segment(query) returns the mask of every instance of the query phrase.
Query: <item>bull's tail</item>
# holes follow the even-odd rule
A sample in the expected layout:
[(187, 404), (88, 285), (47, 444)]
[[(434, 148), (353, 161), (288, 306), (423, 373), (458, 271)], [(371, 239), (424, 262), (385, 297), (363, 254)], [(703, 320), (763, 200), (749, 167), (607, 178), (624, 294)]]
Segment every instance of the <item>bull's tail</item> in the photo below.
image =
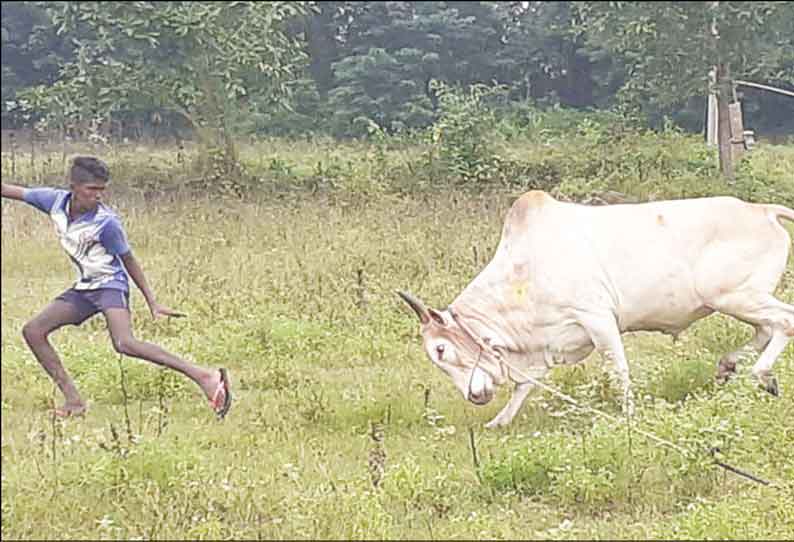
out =
[(794, 222), (794, 210), (791, 209), (782, 205), (766, 205), (767, 209), (770, 211), (772, 216), (777, 219), (782, 218), (789, 220)]

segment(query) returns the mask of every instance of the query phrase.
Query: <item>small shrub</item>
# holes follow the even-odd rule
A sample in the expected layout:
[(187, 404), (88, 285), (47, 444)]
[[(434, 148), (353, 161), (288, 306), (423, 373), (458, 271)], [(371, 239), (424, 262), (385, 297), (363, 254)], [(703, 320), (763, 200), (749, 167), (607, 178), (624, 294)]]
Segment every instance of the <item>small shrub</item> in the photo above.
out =
[(494, 125), (493, 111), (486, 105), (488, 100), (504, 92), (502, 87), (488, 87), (484, 85), (472, 85), (465, 92), (447, 87), (442, 81), (433, 81), (430, 88), (438, 96), (440, 111), (439, 119), (429, 128), (429, 136), (432, 147), (430, 152), (436, 153), (446, 172), (451, 178), (464, 182), (482, 183), (493, 180), (495, 172), (498, 168), (494, 152), (489, 141), (490, 127)]

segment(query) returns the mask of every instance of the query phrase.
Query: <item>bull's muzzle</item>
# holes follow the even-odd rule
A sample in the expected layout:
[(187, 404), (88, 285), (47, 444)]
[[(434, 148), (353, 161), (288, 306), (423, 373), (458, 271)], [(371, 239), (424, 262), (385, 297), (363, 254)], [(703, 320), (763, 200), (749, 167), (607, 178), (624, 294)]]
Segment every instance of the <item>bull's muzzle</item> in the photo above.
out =
[(468, 395), (467, 400), (479, 406), (487, 405), (493, 398), (495, 393), (491, 392), (485, 391), (479, 394), (475, 394), (470, 391)]
[(493, 379), (489, 374), (479, 367), (475, 367), (472, 371), (469, 381), (466, 397), (467, 400), (477, 405), (485, 405), (493, 399), (494, 393)]

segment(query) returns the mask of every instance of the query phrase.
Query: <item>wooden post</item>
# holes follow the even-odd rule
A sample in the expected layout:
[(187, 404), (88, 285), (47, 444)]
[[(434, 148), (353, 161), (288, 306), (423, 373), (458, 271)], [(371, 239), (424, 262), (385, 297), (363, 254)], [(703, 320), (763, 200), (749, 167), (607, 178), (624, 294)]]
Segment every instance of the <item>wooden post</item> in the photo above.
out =
[(727, 64), (719, 63), (717, 69), (718, 105), (718, 134), (720, 170), (730, 183), (734, 180), (734, 167), (731, 146), (731, 140), (730, 117), (729, 102), (732, 94), (729, 70)]
[(707, 146), (716, 146), (718, 141), (717, 105), (716, 84), (716, 67), (709, 72), (709, 82), (707, 98), (706, 140)]
[[(718, 72), (719, 72), (719, 66), (715, 64), (709, 72), (709, 81), (707, 111), (707, 145), (710, 146), (718, 145), (719, 135), (718, 96), (720, 92)], [(714, 41), (715, 49), (717, 46), (717, 41), (719, 37), (716, 19), (713, 15), (708, 30)], [(719, 2), (712, 2), (711, 8), (715, 10), (719, 7)]]
[(742, 116), (741, 102), (735, 102), (730, 104), (729, 103), (729, 108), (731, 135), (731, 156), (734, 163), (741, 157), (745, 150), (744, 133)]
[(10, 130), (9, 134), (11, 153), (11, 182), (17, 182), (16, 179), (16, 140), (14, 132)]
[(31, 131), (30, 136), (30, 158), (31, 178), (35, 179), (35, 154), (36, 132), (36, 128), (34, 124)]
[[(717, 60), (715, 68), (715, 83), (714, 87), (717, 95), (717, 135), (719, 160), (721, 173), (731, 184), (734, 180), (734, 167), (731, 147), (730, 118), (729, 105), (732, 101), (733, 92), (729, 64), (722, 56), (722, 52), (719, 46), (719, 30), (716, 22), (716, 18), (712, 18), (711, 25), (711, 33), (717, 53)], [(719, 9), (719, 2), (712, 2), (711, 6), (715, 11)]]

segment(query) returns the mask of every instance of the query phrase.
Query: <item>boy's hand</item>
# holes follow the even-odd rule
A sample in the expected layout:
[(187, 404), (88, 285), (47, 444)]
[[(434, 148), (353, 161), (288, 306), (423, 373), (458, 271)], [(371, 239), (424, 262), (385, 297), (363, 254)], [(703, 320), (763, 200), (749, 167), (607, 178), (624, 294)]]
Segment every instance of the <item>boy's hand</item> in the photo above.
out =
[(158, 303), (154, 303), (150, 305), (150, 309), (152, 316), (155, 320), (162, 316), (173, 317), (186, 317), (186, 314), (172, 309)]

